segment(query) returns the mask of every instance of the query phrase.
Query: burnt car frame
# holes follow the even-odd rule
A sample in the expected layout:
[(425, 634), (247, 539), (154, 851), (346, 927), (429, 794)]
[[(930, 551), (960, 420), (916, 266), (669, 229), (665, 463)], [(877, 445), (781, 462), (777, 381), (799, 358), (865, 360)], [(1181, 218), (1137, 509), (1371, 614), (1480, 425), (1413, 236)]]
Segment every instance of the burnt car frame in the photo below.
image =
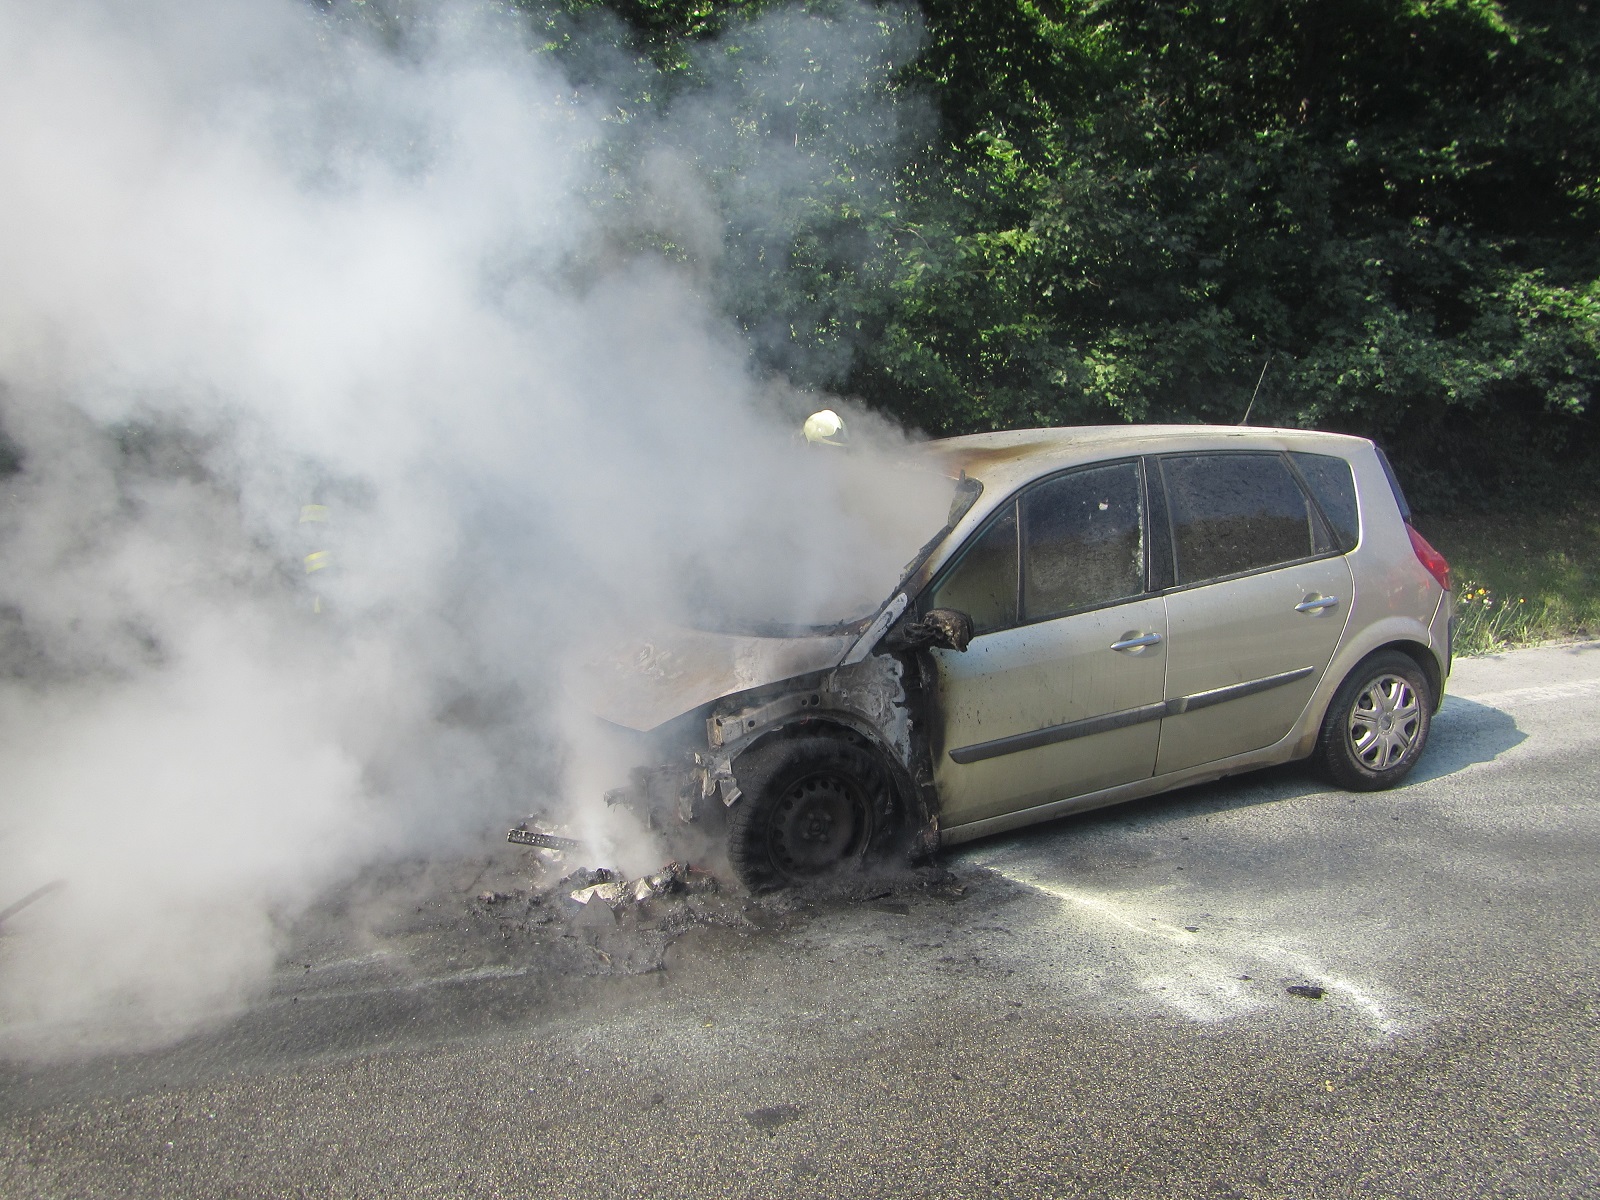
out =
[(1451, 597), (1447, 565), (1415, 531), (1389, 464), (1371, 442), (1341, 435), (1285, 429), (1120, 426), (1004, 432), (925, 442), (917, 452), (955, 482), (951, 515), (874, 614), (850, 625), (765, 637), (687, 631), (633, 648), (622, 660), (600, 717), (647, 740), (652, 761), (607, 798), (640, 809), (654, 825), (715, 822), (740, 877), (757, 889), (813, 878), (878, 852), (921, 851), (1312, 755), (1341, 786), (1369, 790), (1399, 783), (1420, 756), (1450, 668)]

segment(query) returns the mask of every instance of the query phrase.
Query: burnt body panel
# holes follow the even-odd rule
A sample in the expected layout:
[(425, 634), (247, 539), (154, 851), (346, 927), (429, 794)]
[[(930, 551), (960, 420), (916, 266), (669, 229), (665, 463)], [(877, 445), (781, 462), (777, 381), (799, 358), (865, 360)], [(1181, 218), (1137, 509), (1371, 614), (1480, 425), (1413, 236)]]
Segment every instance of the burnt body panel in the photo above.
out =
[(704, 707), (703, 721), (695, 723), (704, 737), (694, 737), (682, 723), (684, 750), (665, 762), (635, 770), (632, 785), (608, 794), (608, 801), (627, 803), (646, 812), (657, 828), (667, 818), (690, 822), (716, 807), (731, 807), (745, 797), (739, 781), (740, 757), (775, 738), (832, 733), (870, 747), (882, 760), (892, 779), (901, 813), (930, 850), (936, 842), (934, 792), (923, 712), (925, 667), (912, 655), (870, 654), (861, 661), (728, 695)]
[(720, 698), (807, 676), (837, 665), (858, 638), (858, 633), (789, 637), (761, 637), (672, 628), (635, 640), (591, 666), (591, 673), (583, 682), (581, 699), (592, 713), (613, 724), (645, 733)]

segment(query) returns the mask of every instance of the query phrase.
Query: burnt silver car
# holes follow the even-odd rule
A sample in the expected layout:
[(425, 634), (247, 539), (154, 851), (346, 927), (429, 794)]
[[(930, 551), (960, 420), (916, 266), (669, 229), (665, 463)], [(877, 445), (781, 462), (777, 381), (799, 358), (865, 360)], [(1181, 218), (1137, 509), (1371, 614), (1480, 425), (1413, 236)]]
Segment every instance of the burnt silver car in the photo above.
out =
[(1447, 563), (1412, 529), (1404, 499), (1381, 452), (1363, 438), (1251, 427), (1117, 427), (1023, 430), (925, 442), (917, 452), (951, 479), (951, 514), (873, 614), (851, 624), (773, 637), (696, 632), (633, 648), (602, 717), (648, 737), (655, 759), (609, 798), (642, 808), (655, 824), (717, 821), (743, 881), (757, 889), (818, 877), (877, 852), (919, 852), (1284, 761), (1314, 757), (1337, 784), (1360, 791), (1396, 785), (1422, 754), (1449, 670), (1452, 605)]

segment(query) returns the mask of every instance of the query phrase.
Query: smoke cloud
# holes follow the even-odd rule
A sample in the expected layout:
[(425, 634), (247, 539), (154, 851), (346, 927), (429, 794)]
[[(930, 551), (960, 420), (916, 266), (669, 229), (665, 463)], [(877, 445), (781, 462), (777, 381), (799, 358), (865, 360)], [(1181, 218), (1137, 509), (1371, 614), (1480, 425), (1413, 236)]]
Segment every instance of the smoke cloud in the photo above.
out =
[[(334, 881), (381, 855), (448, 853), (543, 796), (583, 807), (608, 764), (578, 762), (557, 688), (574, 645), (645, 620), (837, 620), (881, 601), (909, 553), (940, 524), (949, 492), (891, 465), (901, 434), (853, 409), (846, 414), (884, 453), (820, 454), (796, 443), (800, 415), (825, 401), (753, 371), (750, 345), (720, 308), (723, 256), (777, 252), (796, 214), (848, 147), (865, 157), (859, 179), (879, 178), (908, 138), (874, 90), (917, 47), (914, 22), (894, 10), (841, 5), (826, 18), (779, 11), (743, 33), (752, 52), (733, 69), (707, 50), (702, 84), (670, 105), (627, 109), (641, 67), (592, 29), (580, 85), (540, 51), (526, 19), (488, 4), (433, 7), (389, 27), (289, 0), (0, 3), (0, 439), (0, 905), (55, 879), (64, 886), (0, 927), (0, 1043), (13, 1051), (175, 1036), (238, 1005), (271, 971), (282, 923)], [(832, 119), (820, 131), (761, 124), (806, 88)]]

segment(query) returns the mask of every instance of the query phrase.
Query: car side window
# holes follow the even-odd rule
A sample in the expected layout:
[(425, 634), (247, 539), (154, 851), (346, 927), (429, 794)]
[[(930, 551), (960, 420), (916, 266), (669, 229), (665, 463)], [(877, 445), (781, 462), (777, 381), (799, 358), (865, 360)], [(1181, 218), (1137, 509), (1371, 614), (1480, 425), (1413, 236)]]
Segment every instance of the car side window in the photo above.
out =
[(1342, 550), (1349, 551), (1358, 544), (1360, 531), (1359, 511), (1352, 469), (1346, 459), (1335, 456), (1293, 451), (1290, 456), (1334, 530)]
[(1014, 501), (999, 518), (994, 520), (970, 542), (956, 565), (931, 592), (927, 607), (955, 609), (971, 616), (975, 635), (1014, 626), (1017, 618), (1017, 582), (1018, 572), (1017, 523)]
[(1070, 472), (1047, 480), (1023, 493), (1020, 501), (1022, 530), (1022, 620), (1038, 620), (1137, 596), (1144, 591), (1144, 549), (1142, 537), (1142, 485), (1138, 463), (1126, 462)]
[(1163, 457), (1160, 462), (1172, 525), (1178, 585), (1182, 586), (1313, 557), (1330, 549), (1325, 531), (1284, 458), (1277, 453), (1226, 453)]

